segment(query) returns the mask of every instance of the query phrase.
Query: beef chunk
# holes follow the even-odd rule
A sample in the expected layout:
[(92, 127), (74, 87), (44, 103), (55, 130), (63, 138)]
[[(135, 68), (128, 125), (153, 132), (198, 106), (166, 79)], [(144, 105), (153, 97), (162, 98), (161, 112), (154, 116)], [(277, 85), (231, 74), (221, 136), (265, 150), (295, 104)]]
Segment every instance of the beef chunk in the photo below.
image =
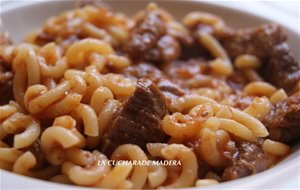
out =
[(163, 92), (167, 99), (171, 99), (176, 96), (181, 96), (185, 94), (183, 90), (176, 84), (169, 80), (167, 76), (154, 66), (146, 63), (140, 63), (140, 64), (132, 66), (127, 67), (122, 73), (129, 77), (134, 77), (132, 78), (140, 79), (144, 78), (149, 79), (157, 85), (159, 89)]
[(12, 97), (12, 83), (13, 75), (11, 70), (6, 69), (4, 63), (0, 61), (0, 105), (7, 104)]
[(139, 63), (139, 64), (127, 67), (122, 72), (125, 76), (134, 78), (139, 79), (144, 78), (148, 79), (157, 84), (161, 78), (167, 78), (164, 75), (159, 69), (152, 65), (147, 63)]
[(230, 57), (233, 60), (238, 56), (242, 54), (251, 54), (256, 56), (262, 60), (263, 65), (260, 71), (265, 80), (273, 84), (279, 88), (283, 88), (288, 91), (290, 91), (300, 79), (300, 65), (295, 60), (292, 55), (286, 42), (287, 38), (283, 33), (281, 27), (275, 24), (267, 24), (259, 27), (239, 30), (235, 32), (230, 33), (226, 36), (219, 39), (223, 45)]
[(286, 143), (291, 143), (296, 140), (299, 140), (300, 136), (300, 92), (298, 92), (285, 100), (278, 103), (274, 106), (269, 114), (266, 118), (264, 122), (263, 122), (268, 129), (270, 133), (270, 134), (269, 138), (278, 141)]
[(287, 43), (283, 43), (274, 47), (272, 50), (269, 62), (268, 63), (263, 70), (263, 76), (264, 74), (266, 80), (269, 81), (275, 85), (280, 88), (283, 88), (288, 91), (291, 91), (294, 87), (299, 80), (300, 82), (300, 67), (299, 65), (293, 57), (290, 52)]
[(204, 73), (206, 72), (208, 63), (205, 61), (201, 59), (188, 59), (190, 60), (182, 61), (177, 60), (167, 64), (166, 63), (162, 69), (165, 74), (171, 78), (176, 79), (182, 79), (184, 80), (193, 78), (198, 74)]
[(282, 29), (278, 25), (274, 24), (263, 25), (258, 27), (238, 30), (235, 32), (230, 33), (226, 36), (221, 39), (220, 40), (227, 52), (230, 58), (233, 59), (242, 54), (250, 54), (255, 55), (261, 59), (266, 60), (269, 58), (271, 50), (277, 45), (285, 41), (286, 41), (286, 36), (282, 34)]
[(270, 160), (268, 157), (258, 145), (246, 142), (243, 142), (239, 144), (237, 151), (232, 160), (232, 162), (224, 171), (222, 177), (223, 180), (226, 181), (232, 180), (248, 176), (266, 170), (270, 165)]
[(189, 45), (187, 45), (183, 46), (181, 50), (181, 54), (179, 58), (179, 60), (183, 60), (185, 61), (191, 59), (196, 59), (200, 57), (206, 59), (204, 60), (209, 60), (213, 59), (208, 50), (202, 46), (202, 45), (195, 41)]
[(170, 79), (181, 87), (185, 89), (196, 89), (198, 88), (212, 86), (213, 80), (213, 76), (209, 75), (208, 75), (210, 71), (208, 62), (200, 58), (196, 59), (190, 59), (183, 61), (184, 60), (179, 60), (173, 61), (167, 64), (166, 63), (162, 69), (162, 70)]
[(181, 44), (188, 44), (192, 42), (188, 32), (180, 23), (176, 22), (168, 12), (164, 10), (157, 7), (152, 7), (156, 5), (150, 4), (146, 9), (137, 14), (136, 18), (136, 23), (131, 32), (129, 41), (124, 48), (125, 52), (134, 60), (139, 60), (151, 62), (158, 64), (174, 60), (180, 56), (181, 50)]
[[(12, 97), (12, 83), (13, 75), (10, 64), (5, 62), (4, 58), (2, 56), (0, 52), (0, 105), (7, 104), (8, 102)], [(9, 37), (8, 33), (1, 33), (0, 31), (0, 47), (1, 45), (3, 49), (1, 50), (0, 51), (3, 51), (5, 47), (6, 46), (11, 44), (11, 41)], [(2, 29), (1, 27), (0, 25), (0, 29)]]
[[(145, 18), (139, 21), (136, 25), (132, 32), (131, 37), (125, 48), (126, 51), (132, 59), (139, 59), (144, 58), (141, 56), (147, 56), (145, 54), (155, 47), (157, 44), (159, 40), (166, 32), (166, 27), (164, 23), (158, 14), (153, 13), (149, 12), (151, 13), (145, 15)], [(154, 55), (155, 51), (150, 54)]]
[(126, 101), (119, 112), (114, 118), (111, 124), (108, 128), (105, 134), (101, 147), (101, 151), (109, 156), (114, 150), (118, 145), (129, 143), (136, 144), (146, 150), (146, 143), (151, 142), (165, 142), (167, 138), (166, 134), (162, 130), (161, 125), (161, 121), (163, 117), (167, 112), (165, 99), (163, 95), (153, 82), (147, 79), (138, 80), (134, 94)]
[(185, 93), (183, 89), (182, 89), (176, 84), (167, 79), (161, 79), (158, 84), (157, 83), (159, 89), (165, 94), (165, 93), (169, 93), (174, 95), (177, 96), (183, 96)]
[[(179, 43), (171, 36), (169, 35), (164, 35), (158, 42), (157, 46), (159, 51), (159, 57), (158, 61), (162, 60), (165, 61), (169, 61), (174, 60), (180, 55), (181, 51)], [(150, 57), (149, 57), (150, 59), (152, 58)], [(151, 57), (151, 54), (150, 55)]]
[(280, 26), (276, 24), (266, 24), (258, 27), (235, 30), (225, 25), (224, 30), (216, 31), (215, 28), (200, 23), (192, 28), (194, 36), (198, 36), (199, 31), (212, 33), (221, 43), (232, 60), (233, 60), (240, 55), (245, 54), (251, 54), (257, 56), (263, 63), (259, 71), (262, 77), (267, 81), (273, 84), (279, 88), (283, 88), (288, 92), (292, 90), (295, 85), (300, 79), (300, 65), (295, 60), (291, 53), (286, 41), (287, 39)]

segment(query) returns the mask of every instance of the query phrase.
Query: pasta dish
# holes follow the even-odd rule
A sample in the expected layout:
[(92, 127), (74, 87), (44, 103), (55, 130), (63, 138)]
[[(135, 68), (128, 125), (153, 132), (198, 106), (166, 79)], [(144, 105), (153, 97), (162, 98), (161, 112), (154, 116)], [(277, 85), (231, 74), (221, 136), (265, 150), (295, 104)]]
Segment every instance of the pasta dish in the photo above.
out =
[(133, 189), (199, 187), (216, 184), (249, 176), (263, 171), (275, 165), (291, 152), (291, 147), (300, 140), (300, 65), (294, 58), (287, 43), (287, 38), (280, 25), (272, 23), (250, 28), (236, 29), (230, 26), (219, 16), (199, 10), (189, 13), (178, 22), (167, 10), (152, 3), (131, 17), (115, 11), (108, 5), (101, 1), (82, 0), (69, 10), (47, 19), (41, 27), (27, 35), (23, 43), (13, 43), (2, 27), (0, 35), (0, 168), (19, 174), (54, 182), (88, 187)]

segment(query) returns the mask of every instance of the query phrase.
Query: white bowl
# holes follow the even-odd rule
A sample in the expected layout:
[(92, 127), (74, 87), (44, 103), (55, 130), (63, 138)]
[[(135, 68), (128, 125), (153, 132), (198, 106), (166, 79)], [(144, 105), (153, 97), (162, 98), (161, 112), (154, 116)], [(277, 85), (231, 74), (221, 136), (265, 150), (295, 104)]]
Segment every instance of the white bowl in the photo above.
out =
[[(171, 12), (178, 20), (190, 11), (199, 10), (213, 13), (220, 16), (231, 26), (238, 28), (255, 26), (261, 24), (271, 22), (277, 22), (282, 25), (289, 39), (288, 41), (293, 53), (298, 61), (300, 60), (300, 42), (299, 25), (299, 20), (295, 22), (285, 22), (289, 17), (284, 18), (285, 14), (266, 14), (266, 12), (254, 12), (259, 9), (252, 10), (246, 9), (243, 2), (236, 2), (240, 5), (237, 9), (229, 8), (224, 2), (222, 6), (217, 3), (211, 3), (196, 1), (159, 1), (158, 4)], [(48, 17), (56, 15), (64, 10), (71, 9), (74, 3), (73, 1), (38, 1), (17, 1), (14, 3), (8, 3), (1, 6), (1, 17), (5, 26), (5, 30), (9, 31), (15, 42), (19, 42), (23, 39), (25, 34), (40, 26)], [(299, 148), (294, 148), (294, 152), (274, 167), (261, 173), (241, 179), (223, 183), (219, 185), (208, 188), (233, 189), (300, 189), (300, 152)], [(0, 187), (5, 189), (12, 188), (16, 189), (20, 188), (37, 189), (83, 189), (80, 187), (63, 185), (22, 176), (6, 171), (0, 170)], [(144, 8), (147, 2), (134, 0), (124, 1), (120, 0), (118, 1), (111, 1), (110, 4), (115, 10), (123, 12), (129, 16)]]

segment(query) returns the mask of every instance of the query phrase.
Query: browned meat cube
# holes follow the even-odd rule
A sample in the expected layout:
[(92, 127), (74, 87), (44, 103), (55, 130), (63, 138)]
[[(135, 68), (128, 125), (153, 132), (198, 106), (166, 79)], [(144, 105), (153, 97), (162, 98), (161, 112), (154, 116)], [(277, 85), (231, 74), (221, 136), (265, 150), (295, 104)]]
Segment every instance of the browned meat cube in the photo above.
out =
[(237, 150), (237, 152), (231, 162), (231, 165), (224, 170), (222, 177), (223, 180), (226, 181), (232, 180), (248, 176), (257, 173), (261, 172), (265, 170), (269, 167), (271, 163), (269, 158), (268, 157), (258, 145), (246, 142), (242, 142)]
[(147, 8), (139, 13), (134, 17), (136, 22), (130, 33), (130, 37), (127, 43), (124, 48), (125, 52), (128, 53), (129, 57), (136, 60), (148, 61), (152, 63), (160, 64), (175, 60), (180, 56), (181, 52), (181, 46), (190, 45), (193, 41), (189, 33), (189, 31), (184, 28), (182, 24), (178, 22), (165, 10), (156, 6), (155, 4), (149, 4)]
[(293, 143), (293, 141), (298, 140), (299, 140), (300, 136), (300, 92), (298, 92), (285, 100), (278, 103), (273, 107), (270, 113), (266, 118), (264, 122), (265, 125), (268, 129), (270, 133), (270, 139), (286, 143)]
[(169, 102), (174, 98), (181, 96), (185, 94), (184, 90), (182, 89), (176, 84), (169, 80), (169, 78), (160, 70), (156, 67), (152, 65), (145, 63), (141, 63), (137, 65), (130, 66), (123, 70), (122, 73), (129, 77), (140, 79), (145, 78), (150, 80), (155, 83), (158, 87), (163, 93), (168, 101)]
[(264, 73), (262, 74), (266, 80), (272, 83), (277, 86), (277, 87), (286, 89), (287, 91), (291, 91), (300, 79), (300, 68), (299, 64), (293, 57), (291, 53), (287, 44), (288, 43), (282, 43), (282, 44), (275, 46), (272, 50), (269, 62), (268, 63), (263, 71)]
[(109, 156), (114, 150), (118, 145), (129, 143), (138, 145), (144, 149), (146, 148), (146, 143), (151, 142), (165, 142), (167, 139), (167, 135), (163, 131), (161, 125), (161, 121), (163, 117), (167, 112), (165, 99), (163, 95), (153, 82), (147, 79), (138, 80), (134, 94), (126, 101), (117, 115), (116, 115), (111, 124), (108, 128), (105, 134), (102, 142), (101, 151)]
[(295, 85), (300, 79), (300, 65), (295, 60), (291, 53), (286, 41), (287, 37), (283, 33), (281, 27), (275, 24), (261, 25), (263, 26), (247, 29), (239, 30), (233, 33), (229, 33), (224, 38), (223, 36), (220, 40), (230, 57), (230, 58), (234, 59), (238, 56), (242, 54), (251, 54), (256, 56), (261, 59), (263, 64), (260, 72), (263, 78), (269, 82), (275, 85), (279, 88), (283, 88), (288, 91), (292, 90)]
[(122, 71), (122, 75), (123, 74), (128, 77), (132, 77), (138, 79), (145, 78), (150, 80), (156, 84), (163, 78), (166, 78), (166, 76), (156, 67), (150, 64), (146, 63), (140, 63), (137, 65), (129, 66)]
[[(12, 84), (13, 74), (11, 70), (11, 66), (10, 63), (6, 63), (4, 59), (0, 53), (0, 105), (2, 105), (8, 103), (9, 100), (12, 99)], [(5, 46), (7, 46), (11, 44), (11, 39), (9, 38), (9, 34), (5, 32), (4, 33), (0, 32), (0, 44), (1, 48), (5, 48)], [(1, 23), (1, 19), (0, 22), (0, 29), (2, 29)]]
[[(165, 35), (167, 30), (165, 24), (158, 14), (150, 12), (148, 13), (150, 14), (146, 14), (144, 18), (137, 23), (131, 34), (131, 36), (128, 43), (126, 44), (125, 49), (131, 58), (135, 59), (154, 60), (158, 60), (160, 57), (160, 53), (158, 50), (156, 51), (152, 50), (158, 45), (157, 44), (161, 37)], [(151, 57), (148, 55), (149, 54), (151, 54)], [(151, 49), (152, 51), (151, 53), (150, 53)]]
[(256, 56), (263, 60), (268, 60), (272, 49), (277, 45), (285, 41), (286, 41), (286, 36), (282, 32), (282, 28), (275, 24), (267, 24), (257, 27), (237, 30), (236, 32), (232, 32), (220, 39), (230, 58), (234, 59), (238, 56), (242, 54), (251, 54)]

